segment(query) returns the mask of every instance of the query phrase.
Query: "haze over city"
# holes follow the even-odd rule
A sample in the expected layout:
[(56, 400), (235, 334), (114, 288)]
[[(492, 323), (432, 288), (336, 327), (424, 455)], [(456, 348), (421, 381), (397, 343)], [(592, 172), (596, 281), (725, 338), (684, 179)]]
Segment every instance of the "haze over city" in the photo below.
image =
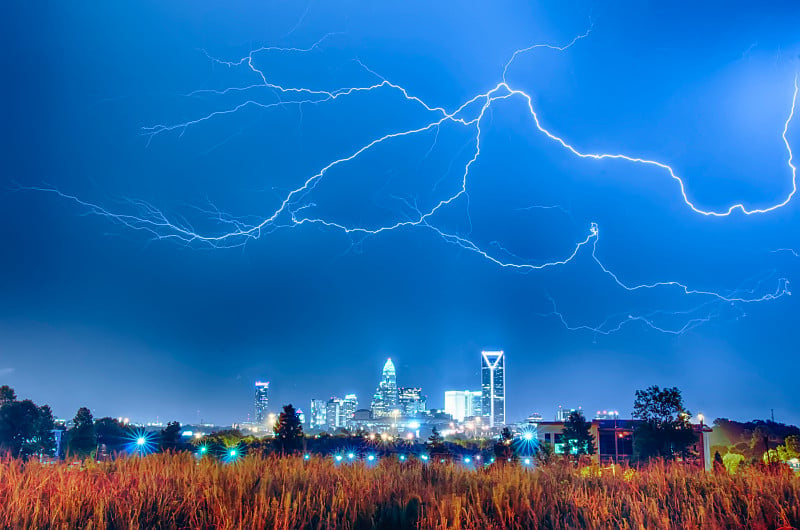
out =
[(680, 387), (689, 410), (714, 417), (800, 422), (796, 335), (800, 307), (791, 292), (800, 263), (794, 163), (800, 128), (793, 113), (797, 91), (799, 11), (790, 3), (740, 7), (575, 3), (543, 7), (515, 1), (495, 5), (410, 2), (364, 6), (354, 2), (217, 7), (209, 3), (138, 2), (135, 6), (63, 4), (45, 10), (22, 5), (3, 32), (14, 54), (5, 61), (6, 136), (0, 211), (4, 254), (0, 267), (0, 383), (70, 419), (81, 405), (102, 416), (232, 424), (252, 415), (254, 381), (270, 380), (270, 403), (307, 408), (311, 399), (354, 393), (367, 405), (389, 356), (397, 366), (397, 385), (423, 388), (429, 408), (444, 408), (444, 391), (480, 389), (481, 350), (504, 350), (507, 418), (516, 422), (536, 411), (550, 418), (558, 406), (631, 411), (634, 391), (655, 384)]

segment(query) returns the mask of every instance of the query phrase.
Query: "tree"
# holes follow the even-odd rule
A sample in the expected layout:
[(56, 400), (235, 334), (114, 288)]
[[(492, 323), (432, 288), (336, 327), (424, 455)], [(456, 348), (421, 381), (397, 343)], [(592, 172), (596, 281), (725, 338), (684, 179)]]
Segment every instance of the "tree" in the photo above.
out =
[(434, 426), (432, 430), (431, 436), (428, 438), (427, 443), (430, 446), (439, 446), (444, 444), (444, 440), (437, 428)]
[(577, 410), (570, 413), (564, 425), (563, 434), (569, 454), (578, 455), (593, 455), (595, 452), (595, 447), (594, 436), (590, 433), (591, 423), (587, 422), (582, 411)]
[(80, 407), (73, 420), (74, 426), (68, 432), (69, 441), (68, 444), (68, 452), (72, 455), (80, 457), (84, 457), (89, 455), (97, 448), (97, 440), (93, 417), (90, 410), (85, 407)]
[(739, 466), (745, 459), (743, 455), (736, 453), (732, 453), (728, 452), (722, 459), (725, 466), (728, 472), (732, 474), (736, 472)]
[(108, 417), (104, 417), (94, 421), (95, 432), (98, 446), (105, 446), (110, 453), (122, 451), (132, 438), (132, 428), (125, 426), (116, 419)]
[(168, 422), (166, 427), (160, 431), (160, 447), (162, 451), (171, 450), (177, 450), (181, 445), (181, 424), (176, 421), (174, 422)]
[(696, 442), (697, 438), (689, 422), (690, 414), (685, 408), (680, 390), (675, 387), (662, 389), (657, 386), (652, 386), (645, 390), (637, 390), (634, 405), (633, 417), (640, 420), (634, 431), (634, 458), (638, 460), (645, 460), (656, 457), (661, 457), (670, 459), (680, 456), (685, 458), (689, 456), (691, 446)]
[(278, 450), (282, 453), (293, 453), (301, 450), (303, 446), (303, 441), (304, 437), (301, 422), (298, 414), (292, 405), (288, 404), (283, 407), (283, 411), (280, 415), (277, 423), (273, 428), (276, 438), (276, 445)]
[(52, 413), (48, 406), (38, 407), (30, 400), (18, 401), (6, 401), (0, 408), (0, 451), (9, 452), (12, 456), (26, 459), (35, 455), (51, 455), (55, 448), (55, 439), (53, 434), (54, 424)]
[(440, 460), (449, 456), (449, 451), (445, 445), (444, 440), (437, 428), (433, 427), (431, 435), (427, 441), (431, 458), (435, 460)]
[(784, 445), (779, 445), (776, 449), (779, 461), (786, 461), (797, 458), (800, 458), (800, 436), (796, 435), (790, 435), (785, 438)]
[(26, 446), (23, 450), (23, 453), (28, 455), (49, 456), (53, 456), (56, 448), (56, 442), (54, 433), (55, 427), (55, 421), (51, 410), (48, 405), (44, 405), (38, 408), (38, 413), (36, 419), (33, 438), (27, 441)]
[(4, 386), (0, 386), (0, 407), (9, 402), (16, 401), (17, 398), (15, 392), (12, 388), (7, 385), (2, 385)]
[(508, 462), (513, 456), (513, 450), (512, 445), (513, 436), (508, 427), (504, 427), (501, 432), (500, 440), (494, 445), (495, 460), (501, 463)]

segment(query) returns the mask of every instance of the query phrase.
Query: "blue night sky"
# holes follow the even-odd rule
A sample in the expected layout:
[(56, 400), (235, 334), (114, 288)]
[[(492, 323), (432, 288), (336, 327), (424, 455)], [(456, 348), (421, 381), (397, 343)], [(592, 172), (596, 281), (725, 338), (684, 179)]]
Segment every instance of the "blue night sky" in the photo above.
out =
[[(422, 386), (432, 407), (442, 407), (445, 389), (478, 389), (481, 348), (506, 350), (508, 418), (517, 421), (536, 411), (550, 418), (558, 405), (630, 412), (635, 390), (654, 384), (680, 387), (690, 411), (711, 417), (764, 418), (800, 423), (797, 336), (800, 307), (786, 287), (798, 281), (798, 197), (766, 214), (709, 216), (698, 212), (772, 208), (791, 195), (793, 177), (782, 133), (793, 104), (794, 78), (800, 67), (800, 10), (795, 2), (752, 3), (598, 2), (248, 2), (225, 8), (211, 2), (143, 1), (127, 3), (51, 3), (47, 9), (18, 1), (3, 18), (3, 185), (0, 194), (0, 381), (67, 418), (85, 404), (98, 416), (128, 416), (136, 420), (241, 421), (251, 412), (254, 380), (271, 380), (273, 407), (353, 392), (367, 406), (386, 356), (397, 364), (399, 386)], [(621, 154), (668, 164), (683, 181), (690, 206), (665, 168), (625, 160), (581, 158), (538, 129), (524, 96), (528, 95), (543, 128), (581, 152)], [(800, 122), (793, 121), (785, 134), (790, 147), (800, 147)], [(409, 133), (358, 151), (380, 137), (419, 129)], [(306, 180), (343, 158), (307, 187)]]

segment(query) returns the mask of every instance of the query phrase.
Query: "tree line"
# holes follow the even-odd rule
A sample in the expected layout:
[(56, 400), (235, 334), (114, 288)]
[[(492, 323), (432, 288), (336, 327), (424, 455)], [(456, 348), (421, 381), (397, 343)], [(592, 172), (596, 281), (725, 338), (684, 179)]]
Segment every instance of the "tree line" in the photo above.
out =
[[(52, 412), (47, 405), (38, 406), (30, 400), (18, 400), (14, 390), (3, 385), (0, 389), (0, 452), (23, 459), (65, 456), (80, 458), (92, 456), (97, 458), (131, 452), (137, 436), (137, 428), (107, 417), (94, 419), (90, 410), (84, 406), (75, 413), (71, 428), (62, 430), (60, 452), (56, 454), (56, 427)], [(689, 420), (691, 415), (685, 406), (679, 389), (652, 386), (647, 389), (636, 391), (632, 417), (637, 420), (634, 426), (632, 462), (644, 462), (654, 458), (672, 459), (692, 457), (697, 436)], [(342, 438), (324, 435), (309, 439), (305, 437), (298, 413), (291, 404), (283, 408), (274, 429), (274, 438), (268, 440), (245, 436), (237, 430), (220, 431), (198, 440), (183, 439), (180, 422), (171, 422), (159, 431), (148, 433), (148, 442), (152, 451), (193, 450), (201, 443), (211, 453), (222, 453), (228, 447), (242, 447), (250, 450), (289, 453), (310, 449), (323, 452), (332, 452), (341, 447), (361, 447), (355, 442), (363, 437), (363, 432)], [(495, 442), (470, 448), (447, 441), (435, 430), (424, 446), (433, 458), (448, 458), (476, 450), (483, 450), (497, 461), (531, 457), (540, 461), (554, 458), (553, 446), (520, 436), (515, 437), (506, 427)], [(591, 430), (591, 424), (579, 409), (570, 413), (561, 432), (565, 456), (579, 461), (582, 456), (595, 454), (599, 448)], [(765, 445), (764, 452), (777, 460), (797, 454), (800, 449), (800, 437), (789, 437), (785, 446)], [(753, 439), (761, 438), (762, 431), (757, 429)], [(727, 425), (728, 420), (717, 420), (714, 424)], [(719, 460), (727, 454), (714, 457)]]

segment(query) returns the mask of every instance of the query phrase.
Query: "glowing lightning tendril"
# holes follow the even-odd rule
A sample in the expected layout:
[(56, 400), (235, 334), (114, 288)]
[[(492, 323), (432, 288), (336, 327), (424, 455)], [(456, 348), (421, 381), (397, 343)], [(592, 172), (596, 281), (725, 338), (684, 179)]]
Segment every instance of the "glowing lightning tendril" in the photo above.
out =
[[(223, 61), (206, 54), (213, 62), (230, 68), (245, 67), (257, 76), (258, 82), (240, 87), (229, 87), (222, 90), (197, 90), (187, 95), (208, 94), (221, 95), (267, 89), (277, 95), (277, 101), (269, 103), (249, 99), (230, 108), (215, 111), (201, 117), (172, 125), (154, 125), (143, 130), (149, 142), (157, 135), (179, 130), (181, 136), (189, 128), (223, 115), (236, 113), (248, 107), (269, 108), (290, 105), (316, 105), (365, 92), (391, 89), (435, 116), (431, 121), (415, 128), (393, 132), (374, 139), (346, 156), (332, 161), (287, 194), (272, 213), (257, 222), (249, 222), (215, 210), (206, 212), (223, 226), (230, 226), (230, 231), (217, 234), (200, 234), (188, 223), (170, 219), (160, 210), (144, 202), (130, 201), (136, 213), (118, 213), (52, 188), (34, 188), (39, 190), (52, 192), (77, 203), (91, 213), (103, 216), (133, 229), (149, 232), (155, 239), (174, 239), (187, 244), (203, 244), (214, 248), (237, 246), (277, 229), (308, 224), (334, 228), (349, 234), (369, 236), (404, 227), (421, 227), (432, 231), (446, 241), (476, 254), (502, 267), (524, 271), (539, 270), (564, 265), (573, 260), (585, 246), (591, 246), (591, 258), (618, 286), (630, 292), (658, 288), (672, 288), (686, 295), (704, 296), (714, 301), (732, 304), (774, 300), (790, 293), (787, 279), (780, 278), (776, 289), (760, 296), (743, 296), (741, 289), (723, 293), (693, 289), (676, 281), (663, 281), (637, 285), (628, 285), (602, 263), (596, 254), (599, 237), (598, 225), (592, 223), (585, 237), (563, 258), (546, 262), (531, 263), (505, 252), (514, 259), (504, 259), (494, 255), (467, 237), (445, 231), (435, 225), (434, 218), (438, 212), (467, 194), (469, 171), (481, 155), (482, 121), (494, 102), (514, 98), (523, 99), (536, 130), (578, 158), (599, 160), (610, 159), (659, 168), (677, 182), (684, 202), (693, 211), (704, 216), (725, 217), (737, 210), (746, 215), (767, 213), (787, 205), (796, 193), (796, 168), (787, 135), (794, 113), (799, 84), (795, 78), (791, 109), (783, 127), (782, 138), (786, 148), (792, 183), (791, 190), (785, 198), (768, 207), (750, 208), (739, 202), (721, 210), (706, 210), (699, 207), (689, 198), (684, 181), (671, 166), (664, 163), (623, 154), (583, 152), (543, 126), (529, 94), (510, 85), (507, 79), (508, 71), (518, 56), (539, 48), (564, 51), (589, 35), (591, 29), (563, 46), (537, 44), (515, 51), (504, 66), (501, 81), (488, 91), (473, 97), (452, 111), (431, 105), (357, 61), (364, 70), (377, 78), (377, 82), (363, 86), (341, 88), (332, 91), (283, 86), (269, 81), (267, 75), (255, 65), (254, 58), (259, 52), (307, 53), (318, 49), (331, 33), (307, 48), (260, 47), (237, 61)], [(345, 165), (375, 147), (399, 138), (437, 130), (447, 122), (474, 128), (472, 155), (463, 167), (458, 190), (425, 211), (406, 203), (417, 214), (413, 218), (378, 227), (349, 226), (333, 220), (305, 216), (314, 203), (302, 201), (333, 168)], [(627, 322), (637, 321), (661, 332), (680, 333), (709, 320), (711, 316), (693, 317), (677, 329), (666, 329), (653, 323), (652, 318), (657, 312), (636, 316), (624, 315), (616, 326), (605, 322), (599, 326), (570, 326), (553, 303), (553, 312), (567, 329), (587, 329), (604, 335), (618, 330)]]

